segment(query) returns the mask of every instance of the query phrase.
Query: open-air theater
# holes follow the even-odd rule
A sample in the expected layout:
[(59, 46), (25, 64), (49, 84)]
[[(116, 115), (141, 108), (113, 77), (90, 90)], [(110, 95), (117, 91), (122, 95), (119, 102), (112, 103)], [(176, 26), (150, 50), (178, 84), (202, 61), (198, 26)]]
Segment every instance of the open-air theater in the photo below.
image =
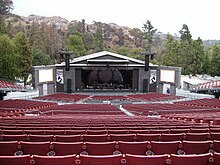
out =
[[(220, 165), (220, 100), (215, 98), (190, 98), (176, 95), (176, 90), (180, 85), (180, 79), (181, 69), (176, 67), (158, 66), (152, 65), (146, 66), (145, 62), (110, 52), (99, 52), (70, 60), (69, 66), (65, 63), (48, 66), (37, 66), (33, 68), (34, 86), (39, 90), (40, 96), (32, 99), (15, 99), (0, 101), (0, 165), (71, 165)], [(0, 88), (5, 90), (11, 87), (6, 86)], [(11, 88), (19, 89), (12, 84)]]

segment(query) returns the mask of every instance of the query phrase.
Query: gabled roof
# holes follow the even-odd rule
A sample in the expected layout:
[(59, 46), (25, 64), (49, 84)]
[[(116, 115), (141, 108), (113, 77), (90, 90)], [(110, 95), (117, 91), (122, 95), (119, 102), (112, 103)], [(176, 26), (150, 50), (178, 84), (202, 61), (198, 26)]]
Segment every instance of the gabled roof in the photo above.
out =
[[(119, 61), (125, 61), (139, 64), (143, 65), (145, 64), (144, 61), (139, 60), (125, 56), (118, 54), (106, 51), (102, 51), (100, 52), (91, 54), (79, 57), (74, 59), (75, 60), (70, 61), (70, 64), (77, 63), (84, 61), (91, 61), (96, 58), (107, 56), (111, 56), (115, 58), (118, 58)], [(107, 59), (106, 59), (107, 61), (109, 60)], [(117, 61), (116, 59), (115, 62)]]

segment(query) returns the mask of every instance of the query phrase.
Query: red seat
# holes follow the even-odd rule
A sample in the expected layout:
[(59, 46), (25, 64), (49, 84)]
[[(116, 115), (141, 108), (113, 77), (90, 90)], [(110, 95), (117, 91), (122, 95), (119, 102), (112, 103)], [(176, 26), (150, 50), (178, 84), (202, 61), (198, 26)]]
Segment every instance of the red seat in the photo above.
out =
[(44, 155), (46, 156), (52, 149), (50, 142), (20, 142), (21, 148), (21, 149), (23, 152), (23, 154), (38, 155)]
[(210, 161), (211, 154), (207, 153), (207, 154), (191, 155), (177, 155), (171, 154), (170, 158), (171, 160), (171, 164), (174, 165), (208, 165), (209, 163), (209, 159)]
[(68, 165), (77, 164), (75, 163), (77, 159), (76, 156), (77, 155), (73, 155), (59, 156), (43, 156), (35, 155), (33, 156), (34, 164), (37, 165)]
[(95, 135), (106, 134), (108, 132), (105, 130), (88, 130), (85, 132), (89, 135)]
[(127, 154), (142, 155), (146, 155), (147, 148), (148, 142), (144, 141), (146, 142), (125, 142), (119, 141), (118, 143), (119, 147), (119, 151), (123, 154)]
[(84, 130), (66, 130), (66, 134), (69, 135), (78, 135), (85, 134), (87, 132)]
[(177, 154), (178, 151), (181, 143), (180, 141), (164, 142), (155, 141), (151, 141), (150, 144), (150, 146), (148, 146), (148, 150), (153, 152), (155, 154), (153, 155), (169, 154)]
[(81, 135), (56, 135), (55, 137), (55, 141), (58, 142), (80, 142), (81, 140)]
[(214, 147), (213, 146), (214, 151), (220, 153), (220, 141), (216, 140), (213, 141), (213, 145)]
[(184, 137), (185, 134), (183, 133), (177, 133), (175, 134), (161, 134), (161, 141), (182, 141)]
[(2, 130), (2, 134), (11, 135), (19, 135), (24, 134), (24, 131), (22, 130)]
[(218, 132), (211, 132), (210, 135), (210, 140), (220, 140), (220, 133)]
[(87, 134), (83, 135), (83, 141), (86, 142), (107, 142), (109, 138), (110, 137), (106, 134), (98, 135), (85, 135)]
[(113, 155), (116, 150), (118, 150), (116, 143), (117, 142), (97, 142), (99, 143), (95, 142), (86, 142), (84, 148), (86, 152), (90, 155)]
[(27, 137), (29, 137), (25, 134), (21, 135), (2, 135), (3, 142), (4, 141), (27, 141)]
[(170, 129), (170, 133), (174, 133), (172, 134), (179, 133), (187, 133), (191, 130), (188, 128), (182, 128), (180, 129)]
[(24, 155), (20, 156), (0, 156), (0, 164), (3, 165), (30, 165), (30, 155)]
[(162, 135), (158, 134), (137, 134), (136, 137), (136, 141), (159, 141), (160, 140), (160, 136)]
[(24, 133), (29, 134), (38, 135), (42, 135), (46, 132), (43, 130), (24, 130)]
[(213, 161), (212, 165), (219, 165), (220, 163), (220, 153), (215, 153), (213, 154), (214, 162)]
[(83, 142), (66, 143), (62, 142), (53, 142), (52, 144), (53, 148), (53, 152), (54, 151), (56, 156), (67, 155), (78, 154), (76, 155), (80, 154), (83, 150), (82, 148), (83, 146)]
[(131, 141), (129, 142), (134, 141), (135, 134), (110, 134), (110, 141)]
[(158, 155), (152, 156), (136, 155), (126, 154), (126, 165), (148, 165), (146, 164), (153, 165), (165, 165), (166, 163), (167, 158), (168, 160), (168, 155)]
[(30, 141), (33, 142), (43, 142), (50, 141), (54, 141), (54, 136), (52, 135), (29, 135)]
[(208, 140), (209, 133), (186, 133), (185, 140), (190, 141), (204, 141)]
[(125, 129), (121, 129), (123, 130), (108, 130), (108, 134), (127, 134), (129, 131)]
[(183, 141), (182, 144), (182, 150), (187, 154), (200, 154), (209, 153), (210, 147), (212, 143), (211, 141)]
[(6, 141), (1, 141), (0, 144), (0, 155), (9, 156), (13, 156), (15, 153), (16, 152), (19, 150), (18, 147), (18, 142), (16, 141), (12, 141), (4, 142)]
[(84, 155), (80, 155), (80, 157), (79, 158), (81, 162), (80, 165), (122, 165), (123, 160), (125, 163), (125, 160), (122, 155), (114, 155), (98, 156)]
[(65, 130), (45, 130), (45, 134), (48, 135), (65, 135)]

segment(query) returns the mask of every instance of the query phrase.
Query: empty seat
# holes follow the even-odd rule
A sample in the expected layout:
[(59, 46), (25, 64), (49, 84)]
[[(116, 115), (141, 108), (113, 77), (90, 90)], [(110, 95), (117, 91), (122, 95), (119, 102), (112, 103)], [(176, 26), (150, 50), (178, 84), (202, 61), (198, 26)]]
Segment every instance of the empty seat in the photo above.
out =
[(16, 141), (12, 141), (4, 142), (6, 141), (1, 141), (0, 144), (0, 155), (5, 156), (13, 156), (15, 153), (16, 152), (19, 150), (18, 147), (18, 142)]
[(20, 156), (0, 156), (0, 164), (3, 165), (30, 165), (30, 155), (24, 155)]
[(136, 134), (136, 141), (159, 141), (160, 140), (160, 136), (162, 135), (159, 134)]
[(60, 156), (44, 156), (34, 155), (32, 159), (34, 160), (34, 164), (37, 165), (68, 165), (77, 164), (76, 161), (77, 160), (76, 155), (72, 155)]
[(49, 152), (52, 150), (52, 146), (51, 146), (50, 142), (20, 142), (22, 152), (26, 155), (26, 154), (35, 155), (45, 155), (45, 157), (48, 153)]
[(211, 132), (210, 135), (210, 140), (220, 140), (220, 132)]
[(108, 132), (105, 130), (87, 130), (86, 133), (90, 135), (95, 135), (106, 134)]
[(156, 155), (152, 156), (138, 155), (126, 154), (126, 165), (148, 165), (146, 164), (153, 165), (165, 165), (168, 158), (168, 155)]
[(108, 141), (110, 137), (106, 134), (98, 135), (85, 135), (87, 134), (83, 135), (83, 141), (86, 142), (107, 142)]
[(151, 129), (150, 132), (150, 134), (158, 134), (165, 133), (169, 133), (169, 129)]
[(4, 141), (27, 141), (27, 137), (29, 137), (25, 134), (21, 135), (2, 135), (3, 142)]
[(24, 130), (24, 133), (27, 134), (40, 135), (42, 135), (46, 132), (43, 130)]
[(177, 133), (187, 133), (191, 130), (188, 128), (181, 128), (179, 129), (170, 129), (170, 133), (174, 133), (172, 134)]
[(220, 163), (220, 153), (215, 153), (213, 154), (214, 162), (212, 162), (212, 165), (219, 165)]
[(83, 151), (82, 146), (83, 148), (83, 142), (77, 142), (71, 143), (67, 142), (69, 143), (61, 142), (53, 142), (52, 144), (53, 148), (53, 152), (54, 151), (56, 156), (69, 155), (75, 154), (79, 154)]
[(13, 135), (20, 135), (24, 133), (24, 131), (22, 130), (2, 130), (2, 134)]
[(125, 129), (121, 130), (108, 130), (108, 134), (126, 134), (130, 131), (128, 130)]
[(80, 158), (80, 165), (122, 165), (123, 162), (125, 162), (125, 160), (122, 155), (112, 155), (98, 156), (84, 155), (80, 155), (79, 160)]
[(190, 155), (177, 155), (171, 154), (170, 158), (171, 160), (171, 164), (174, 165), (208, 165), (210, 160), (211, 154), (208, 153), (208, 154)]
[(125, 142), (119, 141), (118, 143), (119, 147), (119, 151), (123, 154), (127, 154), (142, 155), (146, 155), (146, 154), (148, 143), (147, 141), (143, 142)]
[[(150, 144), (150, 146), (148, 146), (148, 150), (153, 152), (154, 155), (171, 154), (177, 154), (178, 151), (180, 147), (181, 142), (180, 141), (164, 142), (155, 141), (151, 141)], [(151, 154), (150, 152), (149, 154)]]
[(200, 154), (209, 153), (210, 148), (211, 150), (210, 146), (212, 145), (212, 142), (210, 141), (183, 141), (182, 144), (182, 150), (187, 154)]
[(116, 145), (116, 142), (86, 142), (84, 147), (83, 147), (88, 154), (91, 155), (112, 155), (116, 153), (117, 153), (119, 152), (114, 152), (118, 150), (118, 145)]
[(216, 140), (214, 140), (213, 143), (213, 147), (214, 151), (220, 153), (220, 141)]
[(55, 141), (60, 142), (80, 142), (81, 140), (81, 135), (56, 135), (55, 137)]
[(78, 135), (85, 134), (87, 132), (84, 130), (66, 130), (66, 134), (69, 135)]
[(161, 141), (182, 141), (184, 137), (185, 134), (183, 133), (177, 133), (175, 134), (161, 134)]
[(48, 135), (65, 135), (65, 130), (45, 130), (45, 134)]
[(191, 128), (190, 131), (190, 133), (208, 133), (209, 132), (209, 128)]
[(110, 141), (134, 141), (135, 134), (110, 134)]
[(29, 135), (29, 138), (31, 142), (43, 142), (50, 141), (54, 141), (54, 136), (52, 135)]
[(210, 133), (186, 133), (185, 140), (190, 141), (204, 141), (208, 140), (209, 134)]

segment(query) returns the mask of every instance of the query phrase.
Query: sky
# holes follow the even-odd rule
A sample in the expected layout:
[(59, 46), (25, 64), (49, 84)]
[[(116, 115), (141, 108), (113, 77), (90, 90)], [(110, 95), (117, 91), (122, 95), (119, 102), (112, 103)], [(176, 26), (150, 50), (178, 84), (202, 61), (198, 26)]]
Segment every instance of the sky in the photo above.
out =
[(142, 29), (144, 23), (149, 19), (156, 30), (163, 33), (178, 34), (181, 29), (183, 24), (187, 24), (194, 39), (200, 38), (204, 40), (209, 39), (220, 39), (220, 23), (219, 19), (220, 15), (219, 12), (220, 0), (147, 0), (74, 0), (13, 0), (14, 6), (12, 13), (22, 16), (28, 16), (32, 14), (43, 16), (60, 16), (70, 21), (75, 20), (81, 21), (83, 19), (90, 24), (94, 21), (106, 23), (115, 23), (121, 26), (127, 26), (131, 28), (138, 28)]

